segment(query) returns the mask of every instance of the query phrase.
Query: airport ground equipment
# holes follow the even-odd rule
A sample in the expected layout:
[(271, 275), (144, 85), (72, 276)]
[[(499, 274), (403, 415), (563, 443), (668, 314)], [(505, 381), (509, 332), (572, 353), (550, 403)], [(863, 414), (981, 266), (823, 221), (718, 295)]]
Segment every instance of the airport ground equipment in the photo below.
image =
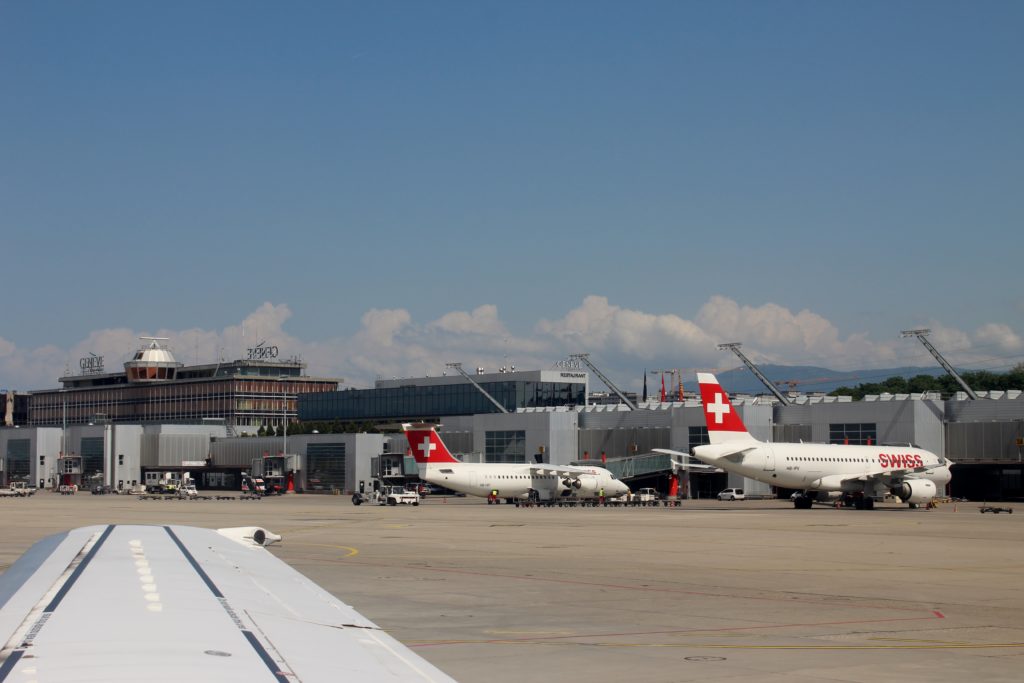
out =
[(24, 482), (12, 482), (8, 488), (0, 489), (0, 497), (28, 497), (34, 495), (37, 489), (29, 486)]
[(394, 506), (399, 505), (409, 505), (418, 506), (420, 502), (419, 492), (407, 490), (403, 485), (386, 485), (368, 493), (357, 492), (353, 494), (352, 501), (353, 505), (370, 504)]
[(914, 336), (920, 341), (939, 363), (942, 368), (955, 380), (972, 400), (978, 400), (978, 396), (965, 381), (931, 343), (926, 338), (932, 330), (925, 328), (920, 329), (905, 330), (900, 333), (904, 337), (909, 337)]
[(384, 505), (393, 506), (402, 504), (418, 506), (420, 502), (420, 495), (415, 491), (407, 490), (404, 486), (396, 485), (382, 487), (380, 491), (380, 499), (377, 501), (379, 505)]
[(980, 508), (980, 512), (983, 513), (989, 512), (994, 514), (998, 514), (1002, 512), (1013, 513), (1013, 509), (1011, 508), (992, 506), (983, 506)]

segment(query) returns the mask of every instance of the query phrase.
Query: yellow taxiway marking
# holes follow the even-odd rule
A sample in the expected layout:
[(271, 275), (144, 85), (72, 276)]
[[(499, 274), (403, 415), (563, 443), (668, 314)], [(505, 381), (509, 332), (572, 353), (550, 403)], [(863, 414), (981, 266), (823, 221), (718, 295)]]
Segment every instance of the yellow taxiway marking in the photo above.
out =
[(304, 546), (319, 547), (339, 549), (348, 551), (344, 557), (351, 557), (356, 555), (360, 552), (356, 548), (348, 546), (329, 544), (309, 543), (297, 542), (293, 542), (288, 545)]

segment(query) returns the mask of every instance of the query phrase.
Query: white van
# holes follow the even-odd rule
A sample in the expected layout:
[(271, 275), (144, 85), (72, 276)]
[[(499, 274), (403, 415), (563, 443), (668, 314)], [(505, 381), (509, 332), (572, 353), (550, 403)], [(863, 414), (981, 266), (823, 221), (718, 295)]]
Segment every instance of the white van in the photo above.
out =
[(743, 489), (735, 488), (729, 488), (720, 492), (717, 496), (718, 500), (722, 501), (726, 500), (730, 501), (739, 500), (745, 500), (745, 495)]

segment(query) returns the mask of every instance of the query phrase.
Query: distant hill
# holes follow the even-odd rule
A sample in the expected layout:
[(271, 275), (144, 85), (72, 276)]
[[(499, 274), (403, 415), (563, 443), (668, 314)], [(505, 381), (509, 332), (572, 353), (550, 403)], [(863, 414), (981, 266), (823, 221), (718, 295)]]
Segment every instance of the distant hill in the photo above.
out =
[[(869, 369), (850, 371), (837, 371), (822, 367), (806, 366), (758, 365), (761, 372), (774, 382), (797, 381), (794, 390), (806, 393), (819, 392), (830, 392), (842, 386), (854, 387), (858, 384), (880, 382), (891, 377), (898, 376), (908, 378), (920, 375), (940, 376), (945, 373), (940, 367), (904, 367), (884, 369)], [(747, 367), (742, 366), (716, 375), (723, 387), (730, 393), (767, 394), (768, 390)], [(789, 391), (789, 387), (783, 383), (780, 387), (783, 391)]]

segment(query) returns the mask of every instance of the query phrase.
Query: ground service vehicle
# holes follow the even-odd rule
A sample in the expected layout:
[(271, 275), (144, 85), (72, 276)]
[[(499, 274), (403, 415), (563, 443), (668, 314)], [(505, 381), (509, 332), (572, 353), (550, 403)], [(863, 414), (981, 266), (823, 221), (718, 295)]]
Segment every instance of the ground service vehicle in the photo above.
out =
[(400, 485), (385, 485), (379, 489), (366, 493), (355, 492), (352, 497), (352, 503), (357, 506), (363, 503), (382, 505), (393, 505), (406, 504), (418, 506), (420, 502), (420, 495), (415, 491), (411, 491)]
[(634, 495), (634, 501), (640, 504), (645, 505), (655, 504), (658, 502), (660, 497), (656, 489), (652, 488), (641, 488)]
[(400, 504), (408, 504), (416, 506), (420, 504), (420, 495), (415, 491), (409, 491), (403, 486), (397, 484), (392, 486), (384, 486), (380, 492), (380, 499), (377, 501), (379, 505), (388, 505), (392, 506)]
[(745, 500), (745, 494), (743, 489), (735, 488), (728, 488), (717, 494), (718, 501), (729, 500), (727, 501), (741, 500)]
[(29, 487), (25, 482), (12, 482), (8, 488), (4, 489), (0, 489), (0, 496), (15, 497), (26, 497), (31, 496), (35, 493), (37, 489), (33, 487)]

